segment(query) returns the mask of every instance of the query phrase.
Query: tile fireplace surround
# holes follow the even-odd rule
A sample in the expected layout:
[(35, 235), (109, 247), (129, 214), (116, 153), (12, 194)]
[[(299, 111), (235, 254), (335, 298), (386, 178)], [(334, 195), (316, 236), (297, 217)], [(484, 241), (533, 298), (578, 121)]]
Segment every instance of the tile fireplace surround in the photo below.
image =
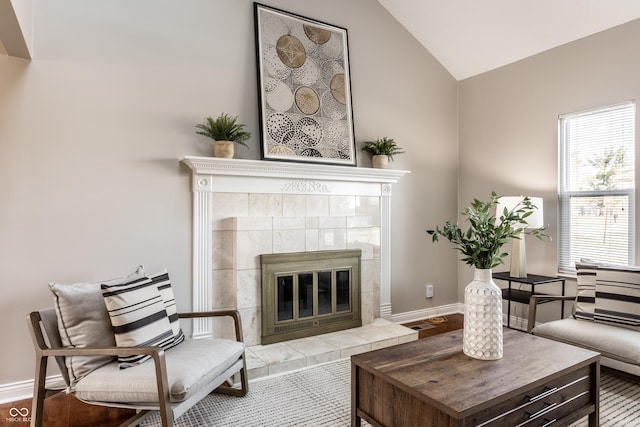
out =
[[(190, 157), (180, 160), (192, 170), (193, 214), (193, 311), (227, 308), (237, 308), (241, 314), (246, 345), (260, 347), (261, 293), (260, 254), (340, 249), (362, 249), (361, 303), (363, 329), (375, 325), (396, 326), (391, 324), (390, 243), (391, 186), (409, 171), (254, 160)], [(216, 326), (205, 320), (194, 323), (193, 337), (209, 336)]]

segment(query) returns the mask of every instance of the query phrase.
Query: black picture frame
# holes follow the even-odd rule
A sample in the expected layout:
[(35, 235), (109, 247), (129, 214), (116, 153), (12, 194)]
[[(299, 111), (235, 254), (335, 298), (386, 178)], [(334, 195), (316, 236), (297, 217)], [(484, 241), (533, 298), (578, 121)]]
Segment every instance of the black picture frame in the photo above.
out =
[(356, 166), (356, 151), (354, 133), (347, 33), (346, 29), (260, 4), (254, 2), (256, 56), (260, 118), (261, 150), (261, 159)]

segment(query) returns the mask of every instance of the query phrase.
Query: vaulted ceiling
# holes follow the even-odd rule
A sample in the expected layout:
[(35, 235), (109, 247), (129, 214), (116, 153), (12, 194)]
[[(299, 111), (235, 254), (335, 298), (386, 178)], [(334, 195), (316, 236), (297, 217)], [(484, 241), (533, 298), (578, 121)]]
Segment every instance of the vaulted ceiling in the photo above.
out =
[[(633, 20), (640, 18), (640, 0), (378, 0), (430, 53), (434, 55), (456, 79), (461, 80), (508, 64), (558, 46)], [(16, 8), (28, 17), (30, 12), (20, 0), (0, 0), (0, 53), (29, 59), (33, 55), (29, 51), (27, 40), (31, 29), (21, 28)]]
[(640, 18), (640, 0), (378, 0), (455, 78), (461, 80), (505, 65), (618, 25)]

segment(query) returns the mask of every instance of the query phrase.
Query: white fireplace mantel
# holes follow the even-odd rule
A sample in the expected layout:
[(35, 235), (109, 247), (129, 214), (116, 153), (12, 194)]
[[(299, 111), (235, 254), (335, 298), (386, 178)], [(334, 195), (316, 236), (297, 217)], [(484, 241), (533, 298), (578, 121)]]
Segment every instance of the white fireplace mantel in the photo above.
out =
[[(260, 160), (232, 159), (188, 156), (180, 160), (192, 170), (193, 210), (193, 307), (195, 311), (211, 310), (212, 298), (211, 256), (212, 252), (211, 231), (211, 198), (213, 193), (222, 192), (245, 193), (288, 194), (313, 194), (375, 196), (380, 197), (380, 316), (387, 319), (391, 319), (390, 259), (391, 185), (410, 172), (405, 170), (382, 169)], [(194, 336), (205, 336), (210, 333), (207, 321), (194, 324)]]

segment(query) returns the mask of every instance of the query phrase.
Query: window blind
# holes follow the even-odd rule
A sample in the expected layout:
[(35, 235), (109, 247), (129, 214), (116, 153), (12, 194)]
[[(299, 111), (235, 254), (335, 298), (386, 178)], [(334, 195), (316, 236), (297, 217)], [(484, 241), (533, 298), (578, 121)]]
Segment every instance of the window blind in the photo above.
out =
[(634, 264), (635, 198), (635, 102), (627, 102), (622, 104), (559, 116), (559, 273), (575, 273), (575, 262), (583, 258), (620, 264)]

